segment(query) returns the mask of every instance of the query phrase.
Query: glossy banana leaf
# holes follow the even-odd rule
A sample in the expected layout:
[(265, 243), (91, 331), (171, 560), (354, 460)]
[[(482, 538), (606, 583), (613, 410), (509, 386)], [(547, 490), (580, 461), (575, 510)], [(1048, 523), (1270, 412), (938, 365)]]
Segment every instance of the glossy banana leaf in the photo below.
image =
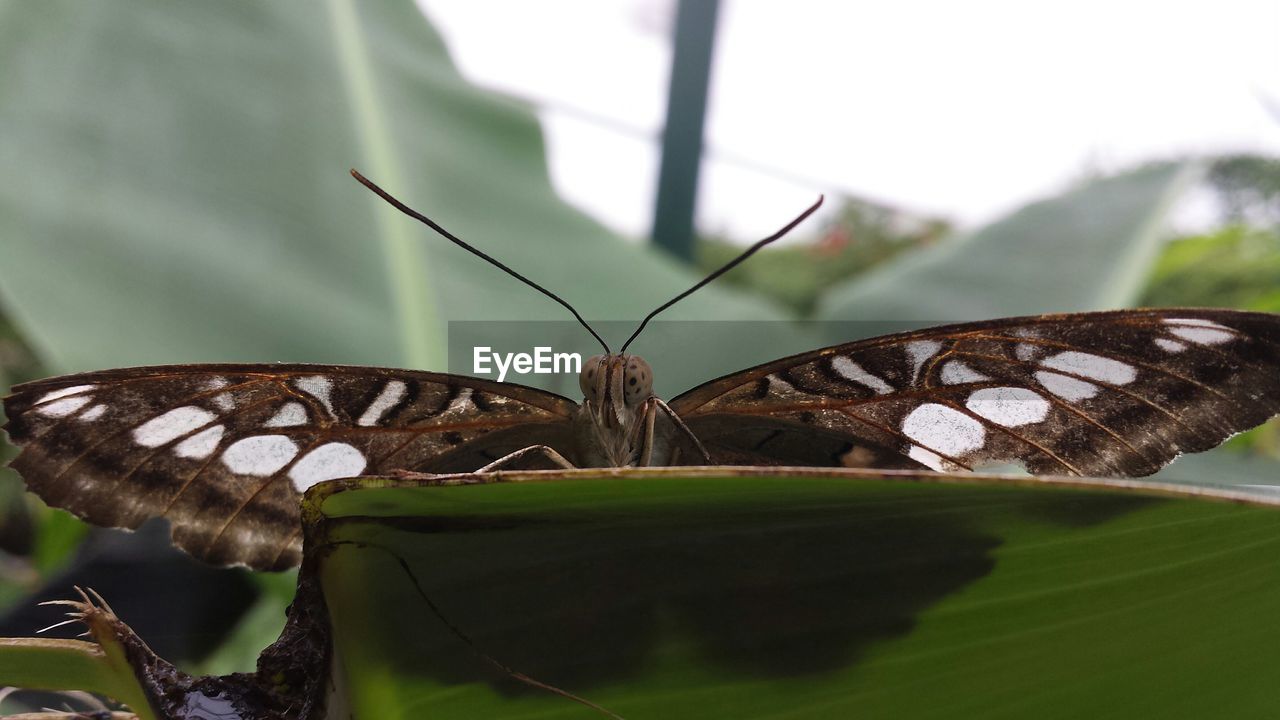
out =
[(1280, 563), (1280, 513), (1274, 496), (1123, 481), (1042, 480), (851, 472), (633, 470), (615, 473), (513, 474), (472, 486), (366, 479), (319, 488), (308, 498), (317, 521), (310, 539), (331, 614), (343, 703), (358, 718), (588, 718), (605, 716), (573, 699), (517, 680), (516, 672), (628, 718), (1184, 718), (1266, 716), (1280, 701), (1280, 687), (1268, 673), (1280, 660)]

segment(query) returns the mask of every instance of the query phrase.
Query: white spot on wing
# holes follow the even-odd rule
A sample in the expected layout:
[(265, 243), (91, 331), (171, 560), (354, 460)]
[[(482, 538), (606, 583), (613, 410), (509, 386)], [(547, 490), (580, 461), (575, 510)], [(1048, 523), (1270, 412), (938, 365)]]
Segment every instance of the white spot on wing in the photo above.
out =
[(905, 345), (905, 349), (912, 362), (912, 370), (911, 381), (915, 381), (918, 377), (923, 364), (929, 359), (938, 353), (942, 346), (941, 342), (930, 340), (911, 341)]
[(100, 403), (91, 407), (79, 415), (75, 419), (87, 422), (93, 421), (99, 419), (105, 412), (107, 408), (105, 404)]
[(224, 465), (233, 472), (246, 475), (267, 476), (274, 474), (290, 462), (298, 451), (298, 447), (289, 437), (282, 435), (264, 435), (244, 438), (230, 445), (224, 452), (221, 458)]
[(463, 387), (444, 412), (446, 414), (466, 412), (470, 407), (475, 406), (471, 398), (473, 389), (469, 387)]
[(1177, 327), (1169, 329), (1171, 333), (1185, 340), (1198, 344), (1205, 345), (1220, 344), (1235, 339), (1235, 334), (1229, 331), (1203, 327)]
[(196, 459), (205, 459), (214, 452), (220, 443), (226, 427), (220, 424), (206, 429), (184, 440), (175, 446), (174, 451), (180, 457)]
[(951, 407), (934, 403), (926, 403), (914, 409), (903, 421), (902, 433), (931, 452), (953, 457), (957, 457), (982, 447), (985, 441), (986, 430), (979, 421)]
[(96, 385), (91, 384), (80, 385), (72, 386), (51, 391), (40, 397), (35, 404), (43, 403), (61, 398), (95, 389)]
[(405, 395), (407, 387), (403, 381), (397, 380), (390, 380), (378, 395), (370, 404), (356, 423), (361, 426), (371, 426), (376, 425), (384, 414), (399, 403)]
[(1071, 377), (1047, 371), (1037, 371), (1034, 376), (1046, 390), (1059, 397), (1073, 402), (1091, 398), (1098, 394), (1100, 388), (1096, 385)]
[(359, 476), (366, 467), (367, 461), (361, 452), (349, 444), (336, 442), (331, 442), (314, 449), (301, 458), (290, 470), (288, 474), (298, 492), (304, 492), (309, 488), (320, 482), (333, 479)]
[(966, 364), (957, 360), (951, 360), (944, 363), (940, 376), (943, 383), (950, 385), (986, 381), (990, 378), (974, 370)]
[[(1016, 358), (1025, 362), (1029, 362), (1038, 358), (1045, 350), (1044, 346), (1033, 343), (1025, 342), (1016, 344), (1014, 351)], [(1030, 327), (1020, 327), (1012, 330), (1011, 334), (1017, 337), (1026, 338), (1038, 338), (1042, 337), (1042, 333), (1038, 328)]]
[(947, 462), (944, 458), (929, 450), (919, 446), (913, 445), (908, 452), (908, 457), (913, 459), (936, 471), (946, 471), (950, 469), (951, 464)]
[(796, 390), (791, 384), (776, 373), (772, 373), (766, 377), (770, 384), (771, 389), (775, 384), (784, 391), (790, 392)]
[(1015, 346), (1015, 356), (1020, 360), (1027, 362), (1035, 360), (1041, 354), (1043, 347), (1029, 343), (1020, 343)]
[(1031, 389), (1016, 387), (995, 387), (979, 389), (970, 394), (965, 406), (972, 412), (992, 422), (1007, 427), (1014, 427), (1042, 422), (1047, 417), (1050, 407), (1049, 401)]
[(93, 399), (89, 396), (82, 396), (80, 397), (68, 397), (60, 399), (41, 405), (36, 408), (36, 412), (40, 414), (52, 417), (64, 417), (75, 412), (89, 403)]
[(1190, 325), (1220, 329), (1225, 330), (1231, 330), (1228, 327), (1216, 322), (1207, 319), (1197, 318), (1165, 318), (1164, 323), (1172, 325)]
[(865, 371), (859, 364), (844, 356), (837, 356), (832, 359), (832, 366), (836, 373), (843, 378), (863, 385), (882, 395), (894, 392), (894, 388), (887, 383), (883, 379)]
[(324, 407), (331, 417), (336, 418), (331, 400), (332, 382), (330, 378), (319, 375), (300, 378), (295, 381), (295, 387), (315, 397)]
[(1092, 354), (1074, 351), (1064, 351), (1044, 360), (1041, 364), (1045, 367), (1116, 385), (1122, 385), (1132, 382), (1137, 376), (1136, 369), (1126, 363)]
[(146, 447), (158, 447), (213, 421), (216, 417), (212, 412), (197, 406), (183, 406), (171, 410), (140, 425), (131, 432), (135, 442)]
[(1236, 335), (1230, 328), (1214, 321), (1200, 318), (1167, 318), (1163, 321), (1168, 325), (1175, 326), (1170, 328), (1171, 333), (1185, 340), (1201, 345), (1219, 344), (1235, 339)]
[(1175, 353), (1179, 353), (1185, 350), (1188, 347), (1183, 343), (1175, 340), (1164, 338), (1156, 338), (1154, 341), (1158, 347), (1168, 352)]
[[(234, 399), (230, 393), (221, 393), (212, 398), (213, 404), (223, 411), (229, 411), (235, 408)], [(216, 377), (209, 380), (204, 387), (205, 390), (216, 390), (227, 386), (229, 382), (226, 378)]]
[(78, 411), (90, 402), (92, 398), (88, 395), (82, 395), (78, 397), (69, 397), (95, 389), (96, 385), (84, 384), (50, 391), (36, 401), (35, 412), (50, 417), (64, 417)]
[(308, 419), (305, 407), (302, 403), (295, 401), (291, 401), (279, 409), (274, 416), (273, 416), (264, 423), (264, 427), (288, 427), (304, 425), (307, 423)]

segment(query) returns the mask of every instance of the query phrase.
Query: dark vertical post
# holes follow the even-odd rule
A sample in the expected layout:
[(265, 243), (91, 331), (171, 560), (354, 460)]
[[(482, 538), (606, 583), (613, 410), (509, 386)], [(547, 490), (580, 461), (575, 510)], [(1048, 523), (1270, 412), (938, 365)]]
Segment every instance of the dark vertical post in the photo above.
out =
[(690, 262), (693, 257), (694, 214), (702, 150), (705, 115), (719, 0), (679, 0), (674, 33), (674, 48), (670, 77), (666, 121), (663, 134), (661, 162), (652, 233), (654, 243), (682, 259)]

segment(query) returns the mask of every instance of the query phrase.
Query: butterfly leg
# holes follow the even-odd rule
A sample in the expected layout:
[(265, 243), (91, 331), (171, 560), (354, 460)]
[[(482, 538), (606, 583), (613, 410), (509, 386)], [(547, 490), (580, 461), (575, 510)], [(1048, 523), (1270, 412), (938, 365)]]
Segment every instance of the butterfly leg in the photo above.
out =
[(704, 461), (708, 463), (713, 462), (708, 452), (699, 439), (689, 428), (679, 416), (660, 398), (654, 397), (653, 400), (656, 408), (662, 409), (668, 415), (679, 430), (690, 439), (701, 455)]
[(476, 474), (489, 472), (500, 469), (504, 466), (530, 455), (540, 454), (546, 459), (564, 469), (577, 469), (577, 467), (548, 445), (533, 445), (510, 453), (474, 471)]
[(637, 466), (642, 467), (652, 466), (652, 457), (654, 444), (657, 407), (655, 403), (649, 403), (646, 409), (643, 428), (644, 435), (641, 444)]

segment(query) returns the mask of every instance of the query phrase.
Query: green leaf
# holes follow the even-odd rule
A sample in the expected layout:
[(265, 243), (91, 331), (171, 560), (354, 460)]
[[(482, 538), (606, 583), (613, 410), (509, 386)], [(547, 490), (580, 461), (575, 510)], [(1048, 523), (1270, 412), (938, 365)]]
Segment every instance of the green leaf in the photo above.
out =
[(1007, 217), (970, 234), (903, 257), (871, 275), (832, 290), (824, 299), (819, 315), (829, 320), (953, 322), (1029, 314), (1120, 308), (1136, 303), (1158, 254), (1162, 225), (1175, 200), (1205, 173), (1201, 163), (1155, 165), (1118, 176), (1090, 182), (1061, 196), (1029, 205)]
[(1280, 514), (1273, 509), (1149, 495), (1157, 486), (1082, 480), (1068, 487), (1023, 480), (830, 472), (681, 471), (512, 475), (486, 485), (418, 487), (371, 478), (317, 491), (308, 498), (324, 512), (312, 550), (323, 550), (321, 573), (347, 693), (357, 718), (589, 718), (601, 715), (564, 698), (522, 684), (494, 666), (498, 663), (631, 718), (965, 718), (1265, 717), (1280, 699), (1276, 684), (1248, 670), (1280, 663), (1280, 624), (1259, 621), (1279, 613)]
[(48, 507), (36, 500), (39, 504), (38, 521), (32, 557), (33, 564), (43, 576), (50, 576), (70, 562), (79, 544), (89, 534), (89, 526), (68, 512)]
[(46, 638), (30, 639), (0, 638), (0, 684), (25, 688), (51, 690), (78, 690), (98, 693), (125, 703), (143, 720), (154, 720), (154, 716), (130, 667), (118, 647), (105, 650), (97, 644), (82, 641)]
[(1275, 312), (1280, 311), (1280, 235), (1276, 230), (1255, 229), (1240, 225), (1231, 225), (1209, 234), (1177, 239), (1168, 245), (1153, 273), (1143, 298), (1144, 305), (1219, 306)]

